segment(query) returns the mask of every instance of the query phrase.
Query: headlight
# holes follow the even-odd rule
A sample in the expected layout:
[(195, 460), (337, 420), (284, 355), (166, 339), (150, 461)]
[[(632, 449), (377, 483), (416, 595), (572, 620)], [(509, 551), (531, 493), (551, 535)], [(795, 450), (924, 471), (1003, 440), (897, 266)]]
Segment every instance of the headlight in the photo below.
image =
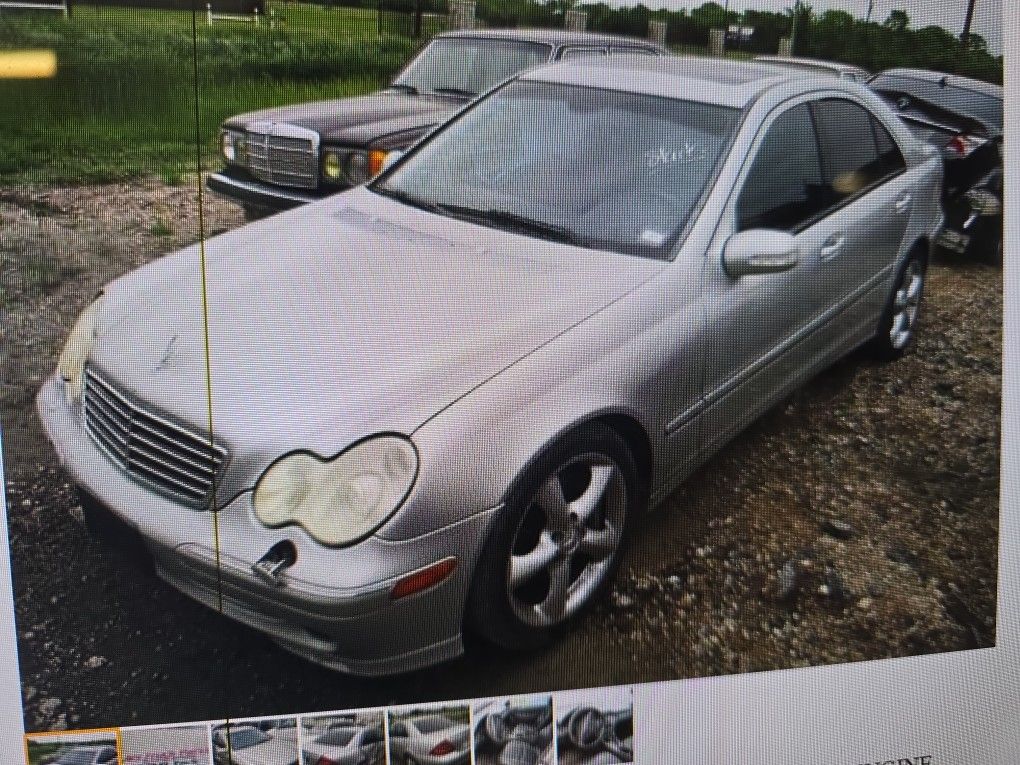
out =
[(337, 182), (341, 180), (343, 171), (342, 162), (338, 152), (331, 150), (326, 150), (323, 155), (322, 168), (323, 176), (328, 180), (332, 182)]
[(243, 134), (235, 131), (227, 130), (222, 130), (220, 138), (220, 145), (221, 153), (226, 161), (234, 163), (240, 163), (244, 161), (245, 139)]
[(66, 342), (58, 363), (58, 371), (64, 382), (65, 393), (69, 401), (78, 402), (82, 395), (84, 367), (97, 338), (100, 326), (99, 322), (103, 298), (101, 296), (84, 310), (76, 322)]
[(333, 183), (346, 183), (353, 186), (359, 185), (366, 182), (380, 172), (388, 152), (380, 150), (367, 150), (327, 149), (322, 152), (321, 166), (323, 178), (327, 181)]
[(413, 485), (417, 471), (417, 454), (411, 442), (398, 436), (378, 436), (362, 442), (331, 460), (324, 461), (311, 454), (297, 454), (283, 458), (268, 469), (259, 480), (254, 492), (253, 503), (255, 515), (265, 526), (276, 527), (296, 523), (322, 544), (336, 546), (352, 543), (372, 532), (400, 507)]

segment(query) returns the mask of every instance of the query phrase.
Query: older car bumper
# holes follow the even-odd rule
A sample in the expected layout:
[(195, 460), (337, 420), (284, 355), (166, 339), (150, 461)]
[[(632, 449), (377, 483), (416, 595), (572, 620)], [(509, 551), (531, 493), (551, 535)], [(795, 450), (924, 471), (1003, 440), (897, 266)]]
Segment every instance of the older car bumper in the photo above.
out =
[(308, 192), (276, 186), (252, 180), (234, 177), (225, 172), (208, 175), (206, 183), (209, 189), (248, 208), (252, 208), (268, 214), (278, 212), (321, 199), (322, 197)]
[[(397, 674), (451, 659), (463, 652), (461, 629), (466, 598), (478, 550), (465, 545), (464, 540), (483, 539), (496, 508), (473, 514), (455, 523), (410, 540), (392, 541), (373, 536), (349, 548), (317, 549), (314, 568), (321, 570), (328, 563), (328, 578), (317, 581), (285, 574), (276, 585), (253, 574), (252, 566), (264, 554), (272, 538), (283, 539), (294, 529), (269, 530), (254, 521), (249, 490), (214, 512), (193, 510), (151, 491), (128, 477), (94, 444), (63, 395), (61, 383), (54, 376), (41, 388), (36, 404), (44, 426), (64, 466), (80, 489), (99, 503), (111, 517), (141, 539), (158, 575), (182, 592), (233, 619), (265, 633), (289, 651), (335, 670), (362, 675)], [(453, 556), (459, 563), (448, 577), (431, 588), (396, 600), (392, 596), (393, 586), (405, 576)]]

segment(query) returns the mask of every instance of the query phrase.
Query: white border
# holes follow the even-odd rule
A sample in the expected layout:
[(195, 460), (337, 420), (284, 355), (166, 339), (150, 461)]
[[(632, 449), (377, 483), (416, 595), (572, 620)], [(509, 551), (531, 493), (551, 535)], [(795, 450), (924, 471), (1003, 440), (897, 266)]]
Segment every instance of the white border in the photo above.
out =
[(0, 761), (8, 763), (22, 763), (25, 757), (24, 728), (21, 681), (19, 667), (9, 542), (7, 496), (3, 458), (3, 432), (0, 426), (0, 656), (4, 657), (0, 662), (0, 732)]

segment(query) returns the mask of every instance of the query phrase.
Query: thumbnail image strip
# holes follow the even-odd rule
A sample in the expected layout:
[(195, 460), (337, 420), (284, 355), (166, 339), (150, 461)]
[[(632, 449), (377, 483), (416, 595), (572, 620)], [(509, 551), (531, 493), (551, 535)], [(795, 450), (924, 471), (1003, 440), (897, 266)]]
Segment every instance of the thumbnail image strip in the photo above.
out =
[(26, 765), (122, 765), (120, 731), (116, 728), (105, 728), (84, 730), (26, 734), (25, 739), (25, 751)]

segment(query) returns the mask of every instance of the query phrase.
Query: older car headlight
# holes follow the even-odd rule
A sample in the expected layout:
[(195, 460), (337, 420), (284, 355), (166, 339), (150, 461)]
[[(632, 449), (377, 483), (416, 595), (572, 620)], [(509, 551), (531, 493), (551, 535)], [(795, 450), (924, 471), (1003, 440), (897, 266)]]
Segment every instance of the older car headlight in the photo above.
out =
[(353, 186), (359, 185), (366, 182), (380, 172), (384, 160), (388, 152), (380, 150), (340, 149), (327, 148), (323, 151), (321, 162), (322, 175), (325, 180), (332, 183), (346, 183)]
[(352, 543), (372, 532), (397, 510), (409, 493), (417, 473), (418, 462), (416, 450), (408, 439), (386, 434), (363, 441), (331, 460), (323, 460), (311, 454), (301, 453), (285, 457), (270, 467), (257, 482), (253, 499), (254, 512), (262, 523), (270, 527), (298, 524), (323, 545), (337, 546)]
[(222, 130), (220, 137), (220, 145), (221, 153), (225, 160), (232, 163), (243, 163), (244, 159), (245, 145), (245, 137), (243, 133), (231, 130)]
[(77, 320), (66, 342), (58, 363), (58, 371), (64, 382), (65, 393), (69, 401), (76, 402), (80, 400), (83, 388), (83, 378), (85, 364), (98, 336), (103, 299), (102, 295), (83, 311)]

